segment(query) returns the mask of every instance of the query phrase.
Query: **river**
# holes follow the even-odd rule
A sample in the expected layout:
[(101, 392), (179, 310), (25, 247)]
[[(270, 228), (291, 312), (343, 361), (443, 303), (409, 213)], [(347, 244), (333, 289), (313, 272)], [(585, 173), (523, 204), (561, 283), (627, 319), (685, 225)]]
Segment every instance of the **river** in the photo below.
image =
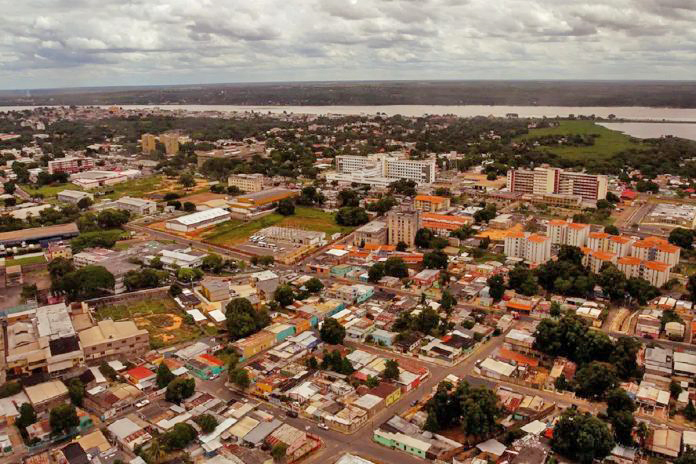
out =
[[(639, 138), (659, 137), (665, 135), (671, 135), (696, 140), (696, 109), (640, 107), (572, 107), (550, 106), (494, 106), (472, 105), (454, 106), (438, 105), (398, 105), (376, 106), (254, 106), (232, 105), (206, 105), (176, 104), (174, 105), (119, 105), (125, 109), (155, 109), (182, 110), (203, 112), (210, 111), (239, 112), (251, 111), (267, 113), (331, 114), (341, 114), (354, 115), (382, 113), (388, 115), (418, 116), (440, 114), (450, 114), (462, 117), (483, 116), (489, 115), (503, 117), (509, 114), (515, 114), (521, 117), (566, 117), (570, 115), (593, 115), (604, 118), (614, 115), (616, 118), (646, 121), (637, 123), (601, 123), (606, 127), (624, 132), (629, 135)], [(0, 112), (5, 111), (34, 109), (30, 106), (0, 107)], [(685, 123), (673, 123), (678, 120)]]

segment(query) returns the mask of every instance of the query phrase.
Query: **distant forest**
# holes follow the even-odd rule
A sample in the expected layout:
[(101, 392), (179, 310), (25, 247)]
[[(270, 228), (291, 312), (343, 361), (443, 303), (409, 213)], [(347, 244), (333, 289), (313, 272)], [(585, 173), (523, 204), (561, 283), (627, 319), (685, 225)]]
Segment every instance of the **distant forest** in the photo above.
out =
[(277, 105), (299, 106), (308, 105), (490, 105), (555, 106), (640, 106), (686, 108), (696, 108), (696, 81), (390, 81), (353, 81), (345, 82), (260, 83), (170, 86), (114, 87), (67, 89), (47, 89), (27, 91), (0, 91), (0, 105), (65, 105), (188, 104)]

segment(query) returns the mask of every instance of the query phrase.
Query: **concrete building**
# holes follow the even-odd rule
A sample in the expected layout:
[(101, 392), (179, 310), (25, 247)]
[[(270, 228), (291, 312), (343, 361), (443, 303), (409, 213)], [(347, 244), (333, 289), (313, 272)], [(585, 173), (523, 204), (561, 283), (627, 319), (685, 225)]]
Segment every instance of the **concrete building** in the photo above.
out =
[(419, 227), (431, 229), (435, 233), (442, 236), (449, 237), (450, 233), (465, 226), (473, 224), (474, 221), (472, 217), (468, 216), (462, 216), (446, 215), (429, 212), (424, 212), (420, 214), (421, 223)]
[(578, 172), (564, 171), (558, 168), (540, 167), (533, 170), (516, 169), (507, 171), (507, 187), (510, 192), (529, 194), (547, 194), (576, 195), (580, 196), (586, 201), (595, 202), (600, 199), (606, 199), (608, 181), (606, 176), (586, 174)]
[(648, 237), (633, 244), (632, 255), (646, 261), (654, 261), (666, 263), (673, 267), (679, 263), (680, 255), (680, 248), (659, 237)]
[(416, 195), (414, 198), (414, 208), (420, 211), (429, 212), (447, 211), (450, 207), (450, 198), (446, 197), (427, 195)]
[(230, 220), (231, 216), (229, 211), (221, 208), (214, 208), (206, 210), (172, 219), (167, 221), (165, 225), (167, 229), (179, 232), (190, 232), (201, 228), (210, 226)]
[(264, 237), (268, 239), (288, 242), (298, 244), (316, 246), (323, 244), (325, 240), (326, 233), (324, 232), (306, 230), (288, 227), (275, 226), (271, 226), (257, 232), (255, 235)]
[(583, 264), (591, 269), (595, 273), (599, 272), (604, 264), (617, 264), (617, 255), (610, 252), (598, 250), (592, 250), (583, 246), (582, 250), (584, 254), (583, 260)]
[(336, 173), (327, 174), (327, 180), (348, 183), (354, 182), (379, 187), (386, 187), (395, 180), (402, 179), (412, 180), (419, 184), (430, 184), (435, 181), (436, 163), (435, 159), (423, 160), (406, 160), (385, 154), (373, 154), (366, 157), (360, 156), (336, 156)]
[(239, 174), (228, 176), (228, 186), (239, 188), (242, 192), (253, 193), (263, 191), (263, 182), (264, 178), (263, 174), (256, 173), (258, 174)]
[(540, 264), (548, 261), (551, 257), (551, 239), (545, 236), (515, 231), (510, 233), (505, 237), (504, 252), (506, 256), (510, 257), (521, 258), (530, 263), (535, 264)]
[(390, 245), (395, 245), (400, 242), (404, 242), (410, 247), (414, 247), (415, 236), (417, 231), (421, 226), (420, 212), (415, 210), (392, 210), (387, 214), (388, 236), (388, 241)]
[(57, 201), (61, 202), (73, 204), (77, 204), (81, 199), (86, 198), (93, 200), (94, 198), (92, 194), (86, 192), (71, 190), (63, 190), (57, 194)]
[(24, 391), (35, 411), (39, 414), (46, 412), (59, 405), (69, 402), (69, 396), (68, 389), (61, 380), (51, 380), (46, 382), (24, 387)]
[(63, 302), (34, 309), (8, 323), (7, 328), (6, 369), (12, 371), (16, 374), (28, 374), (39, 371), (52, 375), (59, 375), (83, 364), (84, 356), (73, 326), (68, 309)]
[(372, 221), (357, 229), (354, 233), (353, 238), (353, 246), (359, 246), (364, 243), (366, 245), (382, 245), (387, 243), (388, 237), (388, 227), (386, 223), (381, 221)]
[(65, 158), (58, 158), (47, 162), (48, 173), (53, 174), (63, 172), (71, 174), (92, 169), (96, 166), (94, 158), (63, 157)]
[(256, 214), (268, 211), (272, 209), (276, 203), (284, 199), (294, 197), (298, 195), (297, 191), (280, 188), (275, 188), (267, 190), (238, 196), (229, 201), (229, 208), (232, 213), (246, 217), (250, 217)]
[(93, 327), (80, 331), (78, 335), (83, 349), (85, 362), (95, 365), (103, 361), (108, 361), (116, 359), (132, 359), (142, 355), (149, 350), (149, 335), (145, 329), (139, 329), (133, 321), (113, 321), (109, 319), (100, 321)]
[(157, 210), (157, 206), (156, 202), (142, 199), (125, 196), (115, 201), (116, 208), (128, 211), (133, 214), (142, 215), (154, 214)]
[(141, 146), (142, 152), (149, 154), (154, 153), (156, 147), (157, 137), (153, 134), (145, 133), (147, 134), (142, 134), (141, 139)]
[(9, 246), (16, 246), (24, 243), (31, 244), (38, 243), (45, 247), (52, 241), (68, 240), (79, 235), (79, 229), (75, 223), (64, 224), (26, 229), (0, 233), (0, 245)]
[(585, 246), (590, 233), (590, 224), (575, 223), (562, 220), (551, 220), (547, 225), (547, 236), (551, 239), (551, 243), (555, 245), (566, 245), (578, 247)]

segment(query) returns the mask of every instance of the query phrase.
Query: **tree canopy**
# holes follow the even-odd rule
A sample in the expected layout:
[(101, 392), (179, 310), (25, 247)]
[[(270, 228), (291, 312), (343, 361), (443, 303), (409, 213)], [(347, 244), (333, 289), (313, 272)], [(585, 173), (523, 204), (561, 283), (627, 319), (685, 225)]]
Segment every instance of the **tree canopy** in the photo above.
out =
[(247, 298), (234, 298), (226, 305), (226, 322), (230, 340), (235, 341), (253, 334), (265, 327), (270, 323), (270, 316), (266, 310), (255, 310)]
[(574, 409), (570, 408), (564, 411), (554, 428), (551, 444), (553, 450), (562, 455), (571, 459), (576, 460), (582, 464), (590, 464), (596, 459), (600, 460), (607, 456), (616, 445), (606, 423), (588, 413), (581, 413)]

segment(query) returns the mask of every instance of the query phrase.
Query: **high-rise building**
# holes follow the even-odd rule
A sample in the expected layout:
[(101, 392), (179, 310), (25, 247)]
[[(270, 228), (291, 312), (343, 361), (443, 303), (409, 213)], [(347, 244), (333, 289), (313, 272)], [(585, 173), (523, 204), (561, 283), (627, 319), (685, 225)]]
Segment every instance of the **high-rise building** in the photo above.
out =
[(551, 238), (542, 235), (532, 234), (526, 234), (522, 232), (515, 231), (508, 234), (505, 239), (504, 250), (505, 255), (509, 257), (521, 258), (530, 263), (539, 264), (546, 262), (551, 258)]
[(233, 186), (238, 188), (242, 191), (248, 193), (253, 193), (263, 191), (263, 183), (264, 175), (258, 173), (256, 174), (238, 174), (229, 176), (228, 181), (228, 186), (232, 187)]
[(387, 214), (388, 240), (390, 245), (395, 245), (400, 242), (404, 242), (410, 247), (414, 246), (416, 233), (420, 227), (420, 212), (416, 210), (392, 210)]
[(147, 154), (153, 153), (156, 149), (157, 136), (147, 133), (146, 134), (142, 134), (141, 139), (141, 147), (143, 152)]
[(57, 158), (48, 162), (48, 170), (49, 174), (63, 172), (71, 174), (92, 169), (96, 166), (95, 159), (91, 158), (69, 157), (62, 158)]
[(575, 223), (562, 220), (551, 220), (547, 226), (547, 235), (551, 240), (552, 244), (557, 245), (568, 245), (578, 247), (584, 246), (590, 233), (590, 228), (589, 224)]
[(507, 174), (507, 187), (509, 191), (530, 194), (549, 194), (576, 195), (582, 197), (586, 201), (595, 201), (606, 198), (608, 181), (606, 176), (569, 171), (548, 167), (540, 167), (533, 170), (525, 170), (521, 169), (509, 170)]

